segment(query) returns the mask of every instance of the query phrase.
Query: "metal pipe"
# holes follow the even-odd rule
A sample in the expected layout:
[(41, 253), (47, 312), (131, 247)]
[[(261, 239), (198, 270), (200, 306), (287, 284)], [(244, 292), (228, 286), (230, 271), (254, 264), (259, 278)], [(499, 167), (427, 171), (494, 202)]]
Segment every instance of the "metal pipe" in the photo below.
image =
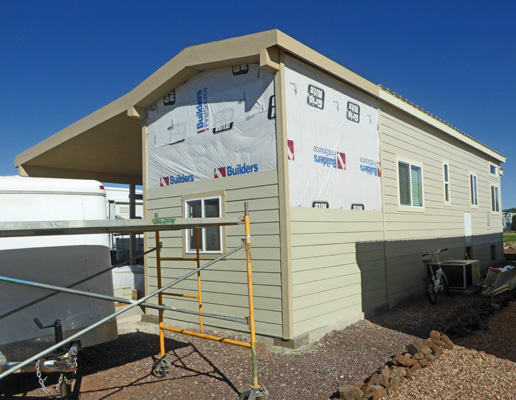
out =
[[(6, 277), (0, 275), (0, 281), (10, 283), (33, 287), (76, 295), (104, 300), (117, 302), (127, 304), (132, 304), (136, 302), (134, 301), (123, 298), (89, 292), (52, 285)], [(170, 306), (158, 305), (147, 303), (143, 303), (139, 305), (142, 307), (190, 314), (200, 316), (199, 312), (175, 308)], [(207, 317), (225, 320), (238, 323), (247, 324), (247, 320), (239, 318), (223, 316), (215, 314), (203, 313), (203, 315)]]
[[(160, 250), (157, 251), (156, 256), (157, 281), (158, 289), (162, 288), (161, 263), (161, 249), (160, 234), (158, 230), (155, 235), (156, 246), (160, 245)], [(159, 340), (160, 344), (160, 353), (162, 359), (165, 355), (165, 341), (163, 329), (164, 324), (163, 317), (164, 312), (161, 309), (158, 314), (159, 320), (159, 328), (160, 336)], [(163, 304), (163, 294), (161, 291), (158, 295), (158, 303), (161, 307)]]
[(161, 294), (165, 296), (182, 297), (196, 299), (197, 299), (200, 297), (196, 295), (190, 295), (175, 293), (163, 293)]
[(250, 225), (248, 213), (248, 206), (246, 201), (245, 206), (244, 224), (245, 222), (245, 245), (247, 269), (248, 290), (249, 308), (249, 323), (251, 338), (252, 361), (252, 365), (253, 387), (255, 388), (259, 387), (258, 378), (257, 358), (256, 349), (255, 321), (254, 310), (253, 284), (251, 254), (251, 246)]
[(233, 340), (206, 334), (176, 328), (168, 327), (163, 327), (163, 330), (165, 330), (183, 334), (197, 337), (211, 340), (216, 341), (223, 343), (229, 344), (236, 345), (243, 347), (252, 348), (250, 343)]
[(119, 315), (140, 304), (169, 288), (195, 274), (198, 270), (202, 270), (225, 258), (243, 248), (242, 245), (209, 262), (198, 269), (192, 271), (179, 278), (160, 289), (148, 295), (119, 311), (106, 317), (90, 326), (82, 330), (60, 342), (20, 363), (6, 371), (0, 374), (0, 379), (2, 379), (10, 374), (49, 353), (57, 349), (67, 343), (72, 341), (86, 333), (107, 322), (115, 318)]
[[(202, 306), (202, 302), (201, 281), (201, 277), (200, 270), (197, 274), (198, 292), (198, 299), (200, 318), (199, 316), (200, 332), (203, 333), (203, 322), (202, 311), (203, 313)], [(200, 259), (199, 238), (199, 229), (195, 229), (196, 235), (196, 250), (197, 268), (201, 267), (200, 266)]]
[[(136, 195), (135, 184), (130, 184), (129, 190), (130, 214), (130, 219), (136, 219)], [(131, 260), (130, 265), (135, 265), (135, 260), (133, 259), (136, 253), (136, 233), (130, 233), (130, 256)]]

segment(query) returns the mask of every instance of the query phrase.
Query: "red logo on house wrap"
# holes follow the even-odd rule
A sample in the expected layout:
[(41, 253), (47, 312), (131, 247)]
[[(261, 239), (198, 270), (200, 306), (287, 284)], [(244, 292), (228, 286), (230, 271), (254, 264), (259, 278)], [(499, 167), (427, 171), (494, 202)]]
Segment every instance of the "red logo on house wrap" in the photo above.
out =
[(378, 175), (376, 176), (381, 177), (381, 162), (377, 162), (377, 173)]
[(294, 161), (294, 141), (292, 140), (288, 140), (288, 160), (293, 161)]
[(170, 181), (169, 179), (171, 178), (167, 177), (161, 177), (160, 180), (160, 187), (167, 186), (169, 186)]
[(214, 171), (214, 178), (222, 178), (226, 177), (226, 167), (221, 167), (219, 168), (215, 168)]
[(345, 170), (346, 168), (346, 164), (345, 153), (337, 152), (337, 168), (340, 169)]

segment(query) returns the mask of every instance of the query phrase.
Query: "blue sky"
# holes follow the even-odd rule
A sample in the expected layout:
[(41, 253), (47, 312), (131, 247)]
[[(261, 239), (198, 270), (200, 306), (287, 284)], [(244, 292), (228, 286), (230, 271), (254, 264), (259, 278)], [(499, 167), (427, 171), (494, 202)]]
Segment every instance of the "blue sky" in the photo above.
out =
[(446, 1), (298, 1), (220, 2), (186, 1), (48, 1), (3, 1), (0, 16), (0, 94), (1, 139), (0, 175), (15, 175), (14, 159), (16, 155), (129, 91), (184, 48), (193, 45), (276, 28), (375, 83), (384, 85), (508, 157), (502, 182), (503, 208), (516, 207), (516, 162), (512, 156), (516, 127), (515, 94), (516, 88), (516, 2)]

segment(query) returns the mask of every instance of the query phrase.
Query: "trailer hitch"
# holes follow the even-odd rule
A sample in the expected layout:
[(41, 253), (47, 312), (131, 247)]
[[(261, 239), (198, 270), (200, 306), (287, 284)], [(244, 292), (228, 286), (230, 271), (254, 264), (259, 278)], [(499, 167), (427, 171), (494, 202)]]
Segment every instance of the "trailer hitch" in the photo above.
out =
[[(68, 399), (70, 394), (72, 382), (75, 378), (77, 369), (77, 358), (80, 346), (80, 342), (73, 342), (64, 346), (58, 347), (48, 358), (36, 360), (35, 369), (41, 388), (47, 393), (53, 396), (61, 394), (61, 399)], [(33, 320), (40, 330), (54, 327), (55, 343), (60, 343), (63, 339), (63, 332), (61, 320), (56, 319), (52, 325), (44, 326), (37, 317)], [(46, 386), (46, 377), (42, 378), (42, 372), (50, 373), (55, 372), (60, 373), (59, 379), (56, 388), (51, 388)]]
[[(55, 342), (55, 343), (59, 343), (63, 340), (63, 336), (61, 320), (60, 319), (56, 319), (53, 324), (44, 327), (40, 320), (37, 317), (33, 319), (36, 325), (37, 325), (39, 329), (45, 329), (53, 327), (54, 328)], [(56, 353), (65, 352), (65, 349), (62, 347), (58, 349), (56, 349)]]

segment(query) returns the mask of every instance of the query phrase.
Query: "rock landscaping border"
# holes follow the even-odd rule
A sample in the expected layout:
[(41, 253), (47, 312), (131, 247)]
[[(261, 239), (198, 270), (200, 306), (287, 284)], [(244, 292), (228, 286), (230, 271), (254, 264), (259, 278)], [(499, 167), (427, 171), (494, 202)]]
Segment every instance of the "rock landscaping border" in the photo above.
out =
[(430, 332), (430, 337), (423, 341), (410, 343), (406, 347), (406, 351), (393, 357), (387, 364), (364, 381), (355, 382), (341, 386), (337, 390), (340, 399), (347, 400), (378, 400), (387, 393), (390, 388), (395, 389), (402, 383), (404, 379), (409, 379), (419, 370), (426, 367), (437, 359), (441, 357), (444, 349), (453, 349), (453, 343), (448, 336), (434, 330)]
[(516, 299), (515, 290), (495, 297), (487, 297), (473, 310), (449, 320), (442, 329), (444, 333), (435, 330), (431, 331), (428, 339), (411, 343), (406, 346), (406, 351), (395, 356), (380, 369), (363, 381), (358, 381), (338, 387), (337, 392), (338, 398), (344, 400), (378, 400), (388, 393), (390, 389), (396, 389), (402, 384), (404, 380), (412, 378), (417, 371), (428, 366), (443, 355), (444, 349), (452, 350), (454, 345), (450, 337), (456, 339), (473, 334), (477, 330), (489, 330), (489, 316), (494, 312), (500, 310)]

